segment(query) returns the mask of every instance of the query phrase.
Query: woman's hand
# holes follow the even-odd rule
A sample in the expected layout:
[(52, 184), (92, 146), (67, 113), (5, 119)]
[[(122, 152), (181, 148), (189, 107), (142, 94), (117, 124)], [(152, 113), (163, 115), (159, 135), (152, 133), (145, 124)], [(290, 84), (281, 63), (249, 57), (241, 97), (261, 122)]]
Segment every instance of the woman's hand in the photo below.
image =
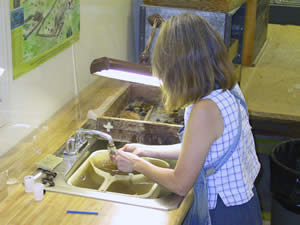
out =
[(145, 153), (145, 145), (136, 143), (130, 143), (132, 144), (127, 144), (118, 150), (120, 151), (129, 152), (141, 157), (142, 156), (146, 156)]
[[(136, 143), (130, 143), (132, 144), (127, 144), (122, 147), (123, 148), (118, 149), (117, 153), (118, 152), (121, 151), (125, 152), (129, 152), (141, 157), (142, 156), (146, 156), (145, 149), (145, 145)], [(115, 164), (116, 162), (116, 157), (117, 155), (110, 154), (110, 158)]]
[(136, 155), (135, 154), (123, 151), (117, 151), (117, 154), (115, 158), (115, 163), (116, 161), (117, 166), (120, 171), (129, 173), (134, 171), (135, 169), (135, 163), (142, 159)]

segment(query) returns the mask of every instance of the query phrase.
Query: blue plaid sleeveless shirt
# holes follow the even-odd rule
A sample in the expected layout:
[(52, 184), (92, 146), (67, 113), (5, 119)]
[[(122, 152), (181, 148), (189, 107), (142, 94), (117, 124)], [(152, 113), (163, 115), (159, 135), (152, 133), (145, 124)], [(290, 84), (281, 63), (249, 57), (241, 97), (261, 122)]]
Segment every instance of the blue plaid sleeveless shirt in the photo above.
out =
[[(242, 124), (241, 137), (236, 149), (226, 163), (214, 174), (207, 177), (208, 201), (209, 209), (213, 209), (216, 207), (217, 197), (219, 195), (226, 206), (230, 206), (239, 205), (247, 202), (252, 198), (253, 194), (252, 189), (256, 178), (260, 169), (260, 164), (257, 158), (252, 131), (249, 122), (248, 114), (244, 108), (241, 107)], [(216, 103), (221, 113), (224, 123), (224, 130), (222, 136), (220, 137), (213, 143), (205, 161), (204, 167), (210, 165), (223, 156), (228, 149), (238, 131), (238, 107), (235, 102), (237, 102), (229, 90), (224, 92), (219, 89), (213, 91), (202, 99), (208, 99)], [(185, 108), (185, 123), (186, 125), (193, 105), (191, 105)], [(243, 99), (245, 99), (238, 85), (236, 85), (233, 90)]]

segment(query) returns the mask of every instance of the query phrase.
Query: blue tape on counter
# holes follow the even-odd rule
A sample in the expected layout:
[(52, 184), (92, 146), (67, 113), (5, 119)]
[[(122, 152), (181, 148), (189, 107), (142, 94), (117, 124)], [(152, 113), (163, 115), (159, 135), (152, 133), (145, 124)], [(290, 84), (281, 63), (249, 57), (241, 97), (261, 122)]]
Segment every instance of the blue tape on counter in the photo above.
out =
[(85, 211), (81, 211), (67, 210), (67, 213), (78, 214), (85, 214), (94, 215), (98, 215), (98, 212), (91, 212)]

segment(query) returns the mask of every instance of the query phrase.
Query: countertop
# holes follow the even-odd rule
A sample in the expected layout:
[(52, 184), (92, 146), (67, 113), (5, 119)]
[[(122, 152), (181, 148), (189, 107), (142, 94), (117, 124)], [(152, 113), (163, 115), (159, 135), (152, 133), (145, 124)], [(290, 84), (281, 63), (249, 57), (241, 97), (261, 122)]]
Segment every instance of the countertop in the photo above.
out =
[(263, 134), (267, 134), (297, 138), (300, 138), (300, 106), (299, 102), (300, 98), (300, 60), (299, 56), (300, 30), (300, 26), (268, 24), (268, 37), (264, 47), (259, 55), (255, 67), (242, 67), (241, 84), (241, 88), (245, 96), (248, 105), (250, 117), (250, 123), (252, 119), (252, 125), (255, 130)]
[[(36, 163), (46, 155), (54, 153), (74, 132), (78, 128), (86, 121), (88, 110), (97, 109), (98, 113), (105, 110), (118, 93), (128, 87), (128, 83), (101, 78), (87, 88), (75, 99), (70, 102), (45, 123), (48, 128), (47, 133), (42, 129), (36, 131), (23, 140), (0, 159), (0, 171), (4, 171), (8, 168), (14, 168), (18, 173), (18, 177), (19, 183), (12, 185), (8, 185), (8, 196), (0, 202), (0, 224), (23, 225), (39, 225), (68, 224), (116, 225), (125, 224), (138, 225), (142, 224), (146, 225), (161, 224), (176, 225), (181, 223), (193, 199), (192, 191), (189, 193), (182, 202), (179, 208), (175, 210), (166, 211), (147, 208), (100, 200), (69, 195), (50, 192), (46, 192), (42, 201), (35, 201), (32, 194), (24, 192), (24, 187), (22, 183), (23, 177), (26, 175), (32, 174), (36, 167)], [(97, 211), (99, 215), (66, 214), (66, 210), (91, 211)], [(41, 151), (34, 151), (36, 145), (42, 146)], [(32, 136), (36, 136), (38, 143), (32, 143)]]

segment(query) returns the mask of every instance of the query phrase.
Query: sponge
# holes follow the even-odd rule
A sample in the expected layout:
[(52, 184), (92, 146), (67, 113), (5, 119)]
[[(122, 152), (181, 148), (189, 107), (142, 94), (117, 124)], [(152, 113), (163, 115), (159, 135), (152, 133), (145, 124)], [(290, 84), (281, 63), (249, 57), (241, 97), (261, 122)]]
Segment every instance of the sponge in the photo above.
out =
[(60, 164), (63, 160), (63, 158), (55, 156), (55, 155), (50, 154), (45, 157), (37, 164), (37, 168), (40, 168), (46, 170), (51, 171)]

